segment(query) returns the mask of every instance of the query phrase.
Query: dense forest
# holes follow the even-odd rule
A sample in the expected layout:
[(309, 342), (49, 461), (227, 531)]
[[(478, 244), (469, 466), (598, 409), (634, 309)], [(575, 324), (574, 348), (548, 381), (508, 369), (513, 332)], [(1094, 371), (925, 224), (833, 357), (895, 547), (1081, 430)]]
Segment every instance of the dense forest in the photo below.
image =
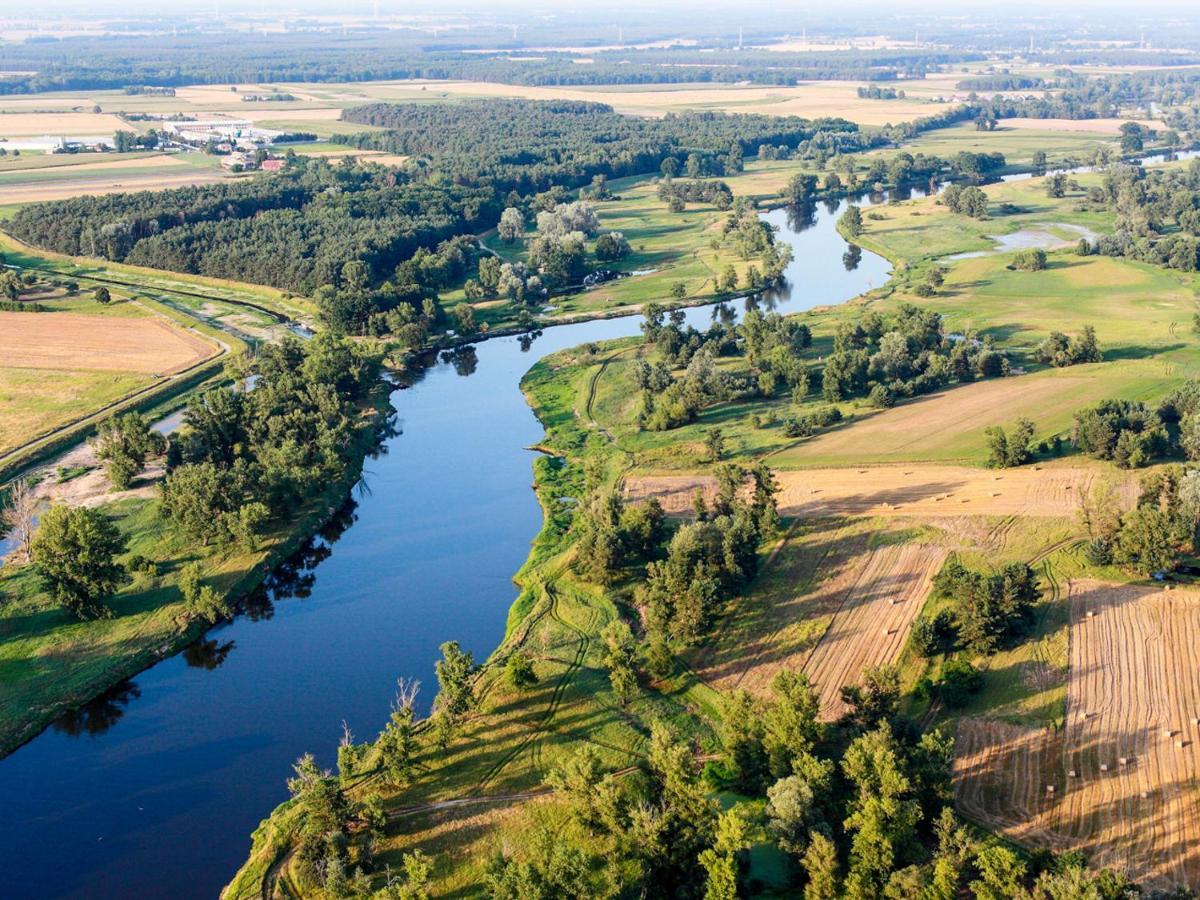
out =
[(347, 263), (357, 261), (367, 265), (367, 281), (379, 280), (419, 248), (432, 246), (456, 234), (479, 231), (496, 223), (501, 209), (490, 188), (412, 180), (394, 170), (378, 166), (331, 165), (324, 161), (295, 158), (278, 176), (163, 191), (87, 196), (27, 207), (10, 220), (9, 230), (19, 238), (57, 252), (100, 257), (158, 268), (272, 285), (284, 289), (309, 293), (324, 284), (337, 283)]
[[(480, 52), (468, 36), (464, 45), (438, 44), (424, 35), (372, 31), (335, 34), (325, 32), (255, 33), (252, 40), (225, 33), (39, 39), (5, 45), (5, 66), (17, 74), (5, 79), (6, 93), (122, 88), (132, 85), (177, 86), (192, 84), (287, 81), (323, 82), (413, 78), (470, 80), (533, 85), (746, 82), (791, 85), (800, 81), (833, 79), (890, 80), (902, 75), (919, 75), (938, 66), (979, 58), (971, 51), (911, 50), (840, 51), (811, 54), (729, 49), (705, 51), (683, 47), (642, 50), (597, 51), (591, 64), (581, 65), (566, 53), (539, 53), (537, 59), (509, 57), (517, 48)], [(479, 40), (494, 41), (494, 34), (480, 33)]]
[[(763, 144), (794, 148), (815, 138), (831, 151), (861, 151), (872, 144), (854, 123), (841, 119), (808, 120), (796, 117), (700, 112), (646, 119), (618, 114), (609, 106), (597, 103), (490, 99), (453, 104), (369, 104), (344, 111), (343, 121), (380, 127), (387, 131), (334, 136), (333, 141), (363, 148), (424, 157), (434, 170), (459, 182), (488, 181), (502, 191), (542, 191), (554, 185), (580, 187), (599, 174), (612, 178), (659, 172), (664, 160), (673, 156), (680, 165), (692, 152), (709, 161), (728, 154), (736, 144), (739, 154), (752, 155)], [(719, 176), (725, 169), (710, 164), (706, 168)]]

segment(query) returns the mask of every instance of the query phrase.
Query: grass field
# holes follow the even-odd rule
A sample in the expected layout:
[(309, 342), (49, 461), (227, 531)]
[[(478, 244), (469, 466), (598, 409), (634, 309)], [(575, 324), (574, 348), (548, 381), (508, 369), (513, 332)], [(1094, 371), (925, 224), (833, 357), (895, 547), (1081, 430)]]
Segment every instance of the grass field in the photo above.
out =
[(1088, 159), (1100, 145), (1112, 145), (1121, 120), (1054, 120), (1004, 119), (993, 131), (979, 131), (971, 121), (923, 133), (905, 146), (911, 153), (921, 152), (949, 158), (960, 152), (1001, 152), (1009, 164), (1030, 164), (1034, 153), (1042, 150), (1051, 161), (1072, 157)]

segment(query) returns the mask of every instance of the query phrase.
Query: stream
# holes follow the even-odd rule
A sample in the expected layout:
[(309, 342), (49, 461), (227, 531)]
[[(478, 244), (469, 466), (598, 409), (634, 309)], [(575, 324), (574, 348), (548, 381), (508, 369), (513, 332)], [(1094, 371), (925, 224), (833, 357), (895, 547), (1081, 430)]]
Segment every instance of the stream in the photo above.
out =
[[(386, 721), (398, 676), (416, 677), (424, 685), (418, 703), (425, 710), (437, 689), (432, 667), (442, 641), (457, 640), (483, 661), (503, 638), (507, 612), (517, 593), (512, 580), (542, 522), (531, 484), (532, 446), (544, 433), (518, 389), (521, 378), (539, 358), (565, 347), (639, 334), (640, 316), (548, 328), (536, 338), (496, 338), (439, 360), (391, 397), (401, 433), (385, 441), (339, 516), (274, 576), (237, 618), (58, 722), (0, 763), (0, 855), (5, 899), (58, 897), (215, 897), (248, 854), (251, 832), (287, 794), (285, 782), (297, 757), (311, 750), (322, 766), (333, 767), (343, 719), (359, 741), (373, 738)], [(890, 265), (870, 251), (852, 252), (834, 226), (847, 201), (818, 204), (804, 212), (780, 209), (762, 213), (795, 252), (784, 285), (756, 299), (733, 303), (739, 313), (751, 303), (789, 313), (844, 301), (887, 281)], [(716, 314), (712, 305), (687, 310), (688, 321), (703, 330)]]

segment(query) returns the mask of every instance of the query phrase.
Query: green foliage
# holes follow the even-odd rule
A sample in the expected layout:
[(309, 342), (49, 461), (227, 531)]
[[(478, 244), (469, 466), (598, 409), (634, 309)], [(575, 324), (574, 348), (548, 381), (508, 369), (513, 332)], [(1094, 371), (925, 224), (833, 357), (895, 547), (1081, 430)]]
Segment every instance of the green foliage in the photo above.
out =
[(374, 383), (376, 364), (346, 339), (323, 333), (304, 344), (293, 338), (260, 348), (256, 363), (258, 383), (252, 392), (217, 389), (192, 400), (184, 415), (185, 428), (173, 438), (168, 451), (169, 473), (162, 486), (161, 516), (186, 537), (204, 544), (234, 541), (250, 549), (271, 518), (286, 518), (328, 484), (344, 477), (353, 455), (360, 407)]
[(107, 420), (99, 427), (94, 444), (98, 458), (105, 461), (107, 474), (115, 490), (128, 490), (134, 476), (144, 469), (146, 456), (162, 454), (166, 447), (166, 440), (160, 433), (152, 429), (147, 419), (139, 413), (130, 413)]
[(986, 654), (994, 652), (1025, 634), (1032, 624), (1034, 607), (1040, 598), (1040, 591), (1036, 575), (1027, 564), (1011, 564), (1003, 567), (999, 573), (990, 575), (970, 570), (953, 558), (948, 560), (934, 580), (934, 591), (954, 600), (958, 633), (965, 646), (973, 652)]
[(1011, 434), (1007, 433), (999, 426), (992, 426), (985, 430), (989, 453), (988, 465), (997, 468), (1006, 468), (1026, 464), (1034, 458), (1031, 445), (1035, 432), (1035, 426), (1028, 418), (1020, 418), (1017, 422)]
[(942, 667), (941, 677), (938, 687), (941, 698), (951, 708), (960, 708), (966, 706), (972, 695), (978, 693), (983, 688), (983, 674), (966, 659), (956, 658), (945, 661)]
[(1099, 348), (1094, 328), (1087, 324), (1080, 335), (1071, 337), (1057, 331), (1052, 331), (1047, 339), (1039, 345), (1035, 353), (1037, 361), (1057, 367), (1064, 367), (1076, 364), (1102, 362), (1103, 355)]
[(515, 652), (509, 656), (505, 669), (506, 679), (511, 686), (519, 690), (527, 688), (537, 683), (537, 679), (532, 660), (525, 653)]
[(1014, 270), (1028, 272), (1041, 271), (1047, 268), (1047, 255), (1045, 250), (1041, 248), (1031, 248), (1018, 251), (1013, 255), (1010, 265)]
[(127, 578), (125, 570), (115, 558), (125, 551), (125, 540), (118, 529), (102, 512), (90, 508), (55, 505), (45, 512), (33, 537), (31, 548), (33, 567), (57, 602), (79, 619), (109, 618), (113, 615), (109, 600)]
[(1075, 416), (1072, 440), (1078, 449), (1100, 459), (1113, 460), (1120, 468), (1137, 468), (1145, 465), (1166, 452), (1170, 445), (1170, 439), (1159, 414), (1152, 411), (1143, 403), (1124, 400), (1107, 400), (1095, 406), (1078, 411)]

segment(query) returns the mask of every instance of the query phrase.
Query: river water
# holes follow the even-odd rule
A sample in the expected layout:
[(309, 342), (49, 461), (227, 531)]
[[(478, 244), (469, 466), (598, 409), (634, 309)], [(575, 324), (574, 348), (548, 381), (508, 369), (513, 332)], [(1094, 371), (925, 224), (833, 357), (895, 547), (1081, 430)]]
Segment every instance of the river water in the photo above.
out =
[[(525, 560), (542, 518), (531, 485), (532, 446), (543, 433), (518, 388), (521, 377), (538, 358), (562, 348), (639, 333), (639, 317), (550, 328), (534, 340), (494, 339), (432, 365), (414, 384), (391, 394), (400, 433), (386, 441), (339, 517), (237, 619), (58, 723), (0, 763), (0, 895), (6, 899), (57, 897), (214, 897), (247, 855), (251, 830), (287, 795), (284, 782), (296, 757), (311, 750), (322, 765), (333, 766), (343, 718), (359, 740), (372, 738), (385, 723), (398, 676), (420, 678), (426, 704), (434, 694), (433, 662), (443, 641), (457, 639), (481, 661), (498, 645), (516, 589), (510, 579)], [(889, 264), (870, 252), (853, 253), (834, 228), (845, 202), (818, 205), (804, 214), (781, 209), (762, 214), (794, 249), (785, 285), (759, 302), (788, 313), (841, 302), (887, 281)], [(688, 310), (688, 321), (703, 329), (712, 320), (712, 306)]]

